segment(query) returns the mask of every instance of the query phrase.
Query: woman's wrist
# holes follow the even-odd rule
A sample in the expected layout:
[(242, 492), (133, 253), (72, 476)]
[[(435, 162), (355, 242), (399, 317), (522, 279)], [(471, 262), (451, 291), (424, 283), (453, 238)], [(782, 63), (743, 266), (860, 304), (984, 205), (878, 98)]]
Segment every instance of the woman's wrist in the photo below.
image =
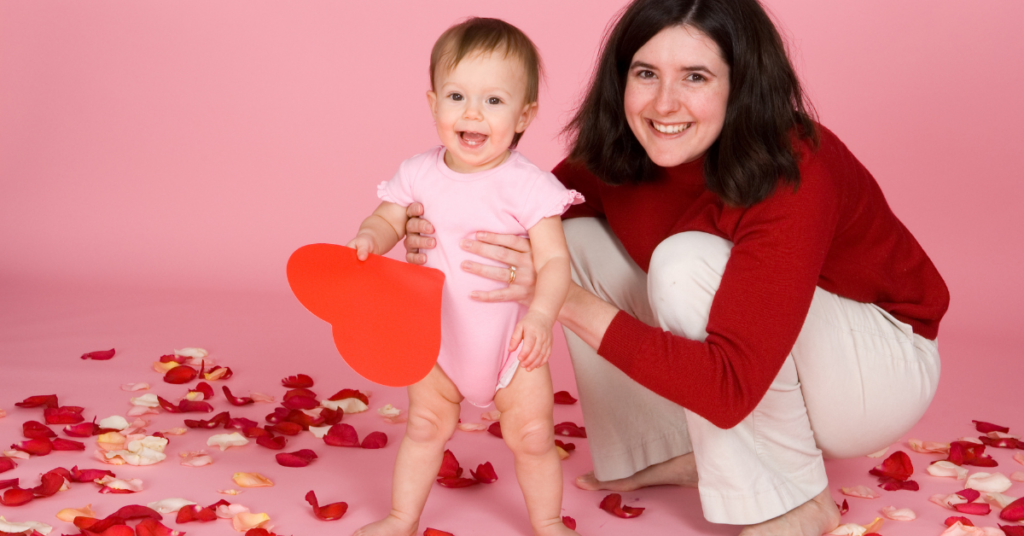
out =
[(572, 282), (564, 304), (560, 311), (558, 319), (560, 323), (578, 336), (591, 347), (597, 349), (600, 345), (605, 333), (619, 311), (619, 309)]

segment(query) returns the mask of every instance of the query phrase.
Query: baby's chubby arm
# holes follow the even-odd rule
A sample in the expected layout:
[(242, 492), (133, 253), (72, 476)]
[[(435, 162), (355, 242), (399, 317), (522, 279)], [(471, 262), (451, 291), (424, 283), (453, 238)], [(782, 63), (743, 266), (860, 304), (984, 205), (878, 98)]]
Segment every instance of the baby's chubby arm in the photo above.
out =
[(406, 208), (395, 203), (384, 201), (375, 209), (373, 213), (362, 222), (355, 238), (348, 242), (346, 246), (356, 249), (358, 259), (362, 261), (367, 259), (370, 253), (381, 255), (388, 252), (404, 237), (406, 223), (409, 218), (406, 214)]
[(516, 327), (508, 351), (514, 350), (522, 340), (523, 347), (519, 355), (519, 362), (529, 371), (541, 366), (547, 362), (551, 351), (553, 326), (569, 290), (571, 279), (569, 256), (560, 216), (546, 217), (528, 230), (536, 271), (536, 290), (528, 312)]

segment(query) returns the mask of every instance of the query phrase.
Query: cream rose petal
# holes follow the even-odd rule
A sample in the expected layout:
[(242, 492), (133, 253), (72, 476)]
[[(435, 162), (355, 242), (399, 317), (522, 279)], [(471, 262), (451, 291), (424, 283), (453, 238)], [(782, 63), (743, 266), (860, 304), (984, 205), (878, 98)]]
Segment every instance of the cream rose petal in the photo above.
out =
[(228, 495), (235, 496), (245, 492), (243, 491), (245, 490), (227, 489), (225, 490), (218, 490), (217, 492), (224, 495)]
[(122, 384), (121, 389), (124, 391), (132, 392), (150, 389), (150, 385), (145, 382), (140, 382), (138, 383), (130, 383)]
[(227, 368), (220, 368), (211, 372), (207, 372), (203, 374), (205, 379), (211, 381), (218, 380), (225, 376), (229, 369)]
[(141, 406), (155, 408), (160, 406), (157, 395), (153, 393), (147, 393), (138, 397), (132, 397), (129, 402), (134, 406)]
[(195, 391), (191, 391), (186, 394), (187, 395), (183, 398), (190, 401), (202, 401), (205, 399), (205, 395), (201, 392)]
[(125, 414), (130, 417), (134, 417), (146, 415), (155, 415), (161, 412), (157, 409), (152, 407), (144, 406), (132, 406)]
[(1006, 507), (1010, 503), (1014, 502), (1018, 498), (1005, 495), (1001, 493), (993, 492), (989, 493), (983, 493), (982, 497), (984, 501), (992, 506), (1002, 509)]
[(178, 456), (182, 457), (181, 465), (191, 467), (202, 467), (213, 463), (213, 459), (203, 451), (197, 451), (193, 452), (180, 452)]
[(145, 432), (145, 428), (149, 425), (149, 421), (140, 418), (133, 420), (128, 427), (121, 431), (124, 434), (128, 435)]
[(1018, 471), (1012, 473), (1009, 477), (1012, 481), (1023, 482), (1024, 482), (1024, 472)]
[(135, 492), (143, 491), (143, 483), (141, 479), (131, 479), (127, 480), (111, 477), (108, 475), (95, 481), (97, 484), (115, 489), (128, 490)]
[(237, 514), (232, 517), (232, 527), (238, 532), (244, 533), (254, 528), (265, 528), (270, 521), (270, 517), (265, 513), (252, 513), (246, 512)]
[(967, 504), (968, 502), (965, 498), (955, 493), (951, 494), (935, 494), (929, 497), (929, 501), (948, 509), (955, 510), (955, 505), (960, 504)]
[(885, 448), (867, 455), (868, 458), (880, 458), (884, 456), (887, 452), (889, 448), (890, 447), (885, 447)]
[(954, 478), (958, 480), (965, 480), (968, 474), (968, 470), (964, 468), (947, 461), (939, 461), (928, 466), (927, 471), (931, 476)]
[(327, 434), (331, 427), (330, 425), (326, 426), (322, 426), (318, 427), (314, 426), (310, 426), (309, 429), (313, 436), (319, 439), (321, 439)]
[(940, 536), (1004, 536), (1003, 530), (993, 527), (987, 527), (965, 526), (958, 521), (945, 530)]
[(983, 492), (990, 492), (1001, 493), (1008, 490), (1012, 486), (1012, 482), (1006, 476), (998, 472), (991, 473), (979, 472), (971, 475), (966, 479), (965, 488), (972, 489)]
[(215, 510), (217, 517), (223, 519), (230, 519), (240, 513), (246, 513), (250, 512), (249, 508), (239, 504), (231, 504), (229, 505), (219, 505)]
[(31, 455), (27, 452), (22, 451), (18, 450), (6, 450), (2, 453), (6, 457), (16, 459), (29, 459)]
[(501, 411), (496, 410), (485, 412), (481, 414), (481, 418), (483, 421), (496, 422), (500, 420)]
[(75, 517), (82, 516), (95, 518), (96, 516), (95, 512), (91, 509), (91, 504), (87, 504), (84, 508), (68, 508), (60, 510), (55, 516), (60, 520), (66, 522), (73, 522)]
[(401, 409), (395, 407), (391, 404), (386, 404), (385, 406), (380, 408), (376, 411), (383, 417), (389, 417), (391, 418), (396, 417), (401, 414)]
[(230, 434), (219, 434), (211, 436), (207, 441), (207, 446), (217, 446), (223, 451), (227, 450), (230, 447), (242, 446), (248, 444), (249, 440), (237, 431)]
[(273, 396), (261, 393), (255, 392), (250, 392), (249, 398), (253, 398), (254, 402), (260, 402), (271, 403), (275, 402), (275, 398)]
[(43, 523), (30, 521), (26, 522), (10, 522), (0, 515), (0, 532), (11, 533), (15, 534), (22, 533), (28, 533), (34, 530), (45, 536), (51, 532), (53, 527)]
[(164, 362), (157, 361), (153, 363), (153, 369), (157, 372), (161, 374), (166, 374), (170, 370), (181, 365), (173, 361)]
[(321, 406), (334, 410), (342, 409), (347, 414), (359, 413), (367, 410), (369, 406), (357, 398), (346, 398), (337, 401), (325, 400), (321, 401)]
[(1024, 465), (1024, 453), (1019, 452), (1014, 454), (1013, 459), (1018, 463), (1022, 465)]
[(994, 440), (1005, 439), (1009, 438), (1010, 439), (1019, 439), (1019, 436), (1014, 435), (997, 431), (993, 431), (986, 434), (987, 437)]
[(840, 536), (862, 536), (867, 532), (865, 527), (851, 523), (840, 525), (826, 534)]
[(910, 448), (916, 452), (923, 453), (935, 453), (948, 454), (950, 448), (950, 444), (946, 443), (927, 441), (923, 441), (916, 439), (910, 439), (909, 442)]
[(241, 487), (246, 488), (267, 487), (271, 487), (275, 484), (263, 475), (254, 472), (250, 473), (241, 472), (233, 474), (233, 481)]
[(840, 491), (844, 495), (861, 498), (874, 499), (880, 497), (878, 493), (872, 489), (862, 485), (851, 487), (842, 487)]
[(174, 355), (179, 357), (200, 358), (204, 358), (209, 355), (208, 351), (202, 348), (194, 347), (188, 347), (180, 349), (174, 349)]
[(887, 519), (899, 521), (911, 521), (916, 519), (916, 514), (911, 510), (907, 508), (902, 508), (898, 509), (892, 506), (882, 507), (881, 512)]
[(128, 421), (123, 417), (118, 415), (114, 415), (101, 420), (96, 424), (102, 429), (108, 429), (121, 431), (129, 427)]
[(188, 432), (187, 428), (177, 427), (179, 428), (173, 428), (161, 431), (162, 434), (167, 435), (173, 435), (178, 436), (183, 435)]
[(470, 432), (474, 432), (483, 431), (488, 429), (488, 425), (480, 423), (466, 423), (458, 423), (458, 429), (463, 431)]
[(194, 505), (198, 503), (181, 498), (169, 498), (147, 504), (148, 507), (162, 514), (168, 514), (176, 512), (185, 506)]
[(125, 436), (117, 432), (109, 432), (97, 436), (96, 442), (99, 447), (105, 451), (115, 451), (123, 449), (127, 440)]

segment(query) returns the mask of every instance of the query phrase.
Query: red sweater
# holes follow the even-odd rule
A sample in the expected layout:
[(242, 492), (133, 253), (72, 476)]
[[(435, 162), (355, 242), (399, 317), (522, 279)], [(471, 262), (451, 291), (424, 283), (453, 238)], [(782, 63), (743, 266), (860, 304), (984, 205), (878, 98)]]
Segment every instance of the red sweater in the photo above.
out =
[(604, 335), (598, 353), (642, 385), (726, 429), (736, 425), (758, 405), (793, 347), (806, 317), (816, 287), (859, 302), (876, 304), (913, 328), (914, 332), (932, 340), (937, 336), (939, 322), (948, 307), (949, 293), (941, 276), (916, 240), (891, 211), (875, 179), (832, 132), (820, 127), (820, 147), (816, 150), (801, 142), (800, 185), (796, 190), (782, 183), (770, 197), (749, 208), (728, 207), (703, 185), (703, 158), (672, 168), (660, 169), (656, 180), (639, 185), (608, 186), (580, 165), (563, 161), (552, 171), (566, 186), (582, 193), (587, 202), (570, 208), (564, 217), (604, 217), (635, 262), (647, 272), (654, 248), (668, 236), (685, 231), (702, 231), (730, 240), (734, 245), (710, 312), (705, 342), (699, 342), (647, 325), (620, 311)]

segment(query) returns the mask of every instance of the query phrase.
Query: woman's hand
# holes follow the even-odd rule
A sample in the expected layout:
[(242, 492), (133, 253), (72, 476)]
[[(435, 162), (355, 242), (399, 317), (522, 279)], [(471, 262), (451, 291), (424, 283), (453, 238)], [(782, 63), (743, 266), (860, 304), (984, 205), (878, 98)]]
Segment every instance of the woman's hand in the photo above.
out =
[[(464, 239), (460, 245), (463, 249), (480, 256), (510, 266), (505, 267), (486, 265), (470, 261), (464, 261), (461, 266), (464, 271), (490, 279), (509, 283), (506, 288), (486, 292), (476, 291), (470, 294), (472, 299), (484, 302), (503, 302), (514, 301), (526, 306), (530, 305), (533, 299), (536, 281), (536, 272), (533, 262), (530, 241), (520, 236), (498, 234), (487, 232), (476, 232), (476, 240)], [(510, 267), (515, 267), (513, 279)]]
[(522, 348), (518, 356), (520, 363), (527, 371), (531, 371), (538, 367), (542, 366), (547, 362), (551, 352), (552, 342), (552, 332), (554, 319), (545, 316), (541, 313), (536, 311), (529, 311), (516, 326), (508, 350), (512, 351), (522, 343)]
[(427, 257), (421, 250), (434, 248), (436, 244), (434, 237), (424, 236), (434, 232), (432, 224), (427, 220), (420, 217), (423, 213), (423, 205), (417, 201), (407, 206), (406, 213), (408, 219), (406, 223), (406, 234), (404, 245), (407, 251), (407, 263), (421, 265), (425, 264)]

